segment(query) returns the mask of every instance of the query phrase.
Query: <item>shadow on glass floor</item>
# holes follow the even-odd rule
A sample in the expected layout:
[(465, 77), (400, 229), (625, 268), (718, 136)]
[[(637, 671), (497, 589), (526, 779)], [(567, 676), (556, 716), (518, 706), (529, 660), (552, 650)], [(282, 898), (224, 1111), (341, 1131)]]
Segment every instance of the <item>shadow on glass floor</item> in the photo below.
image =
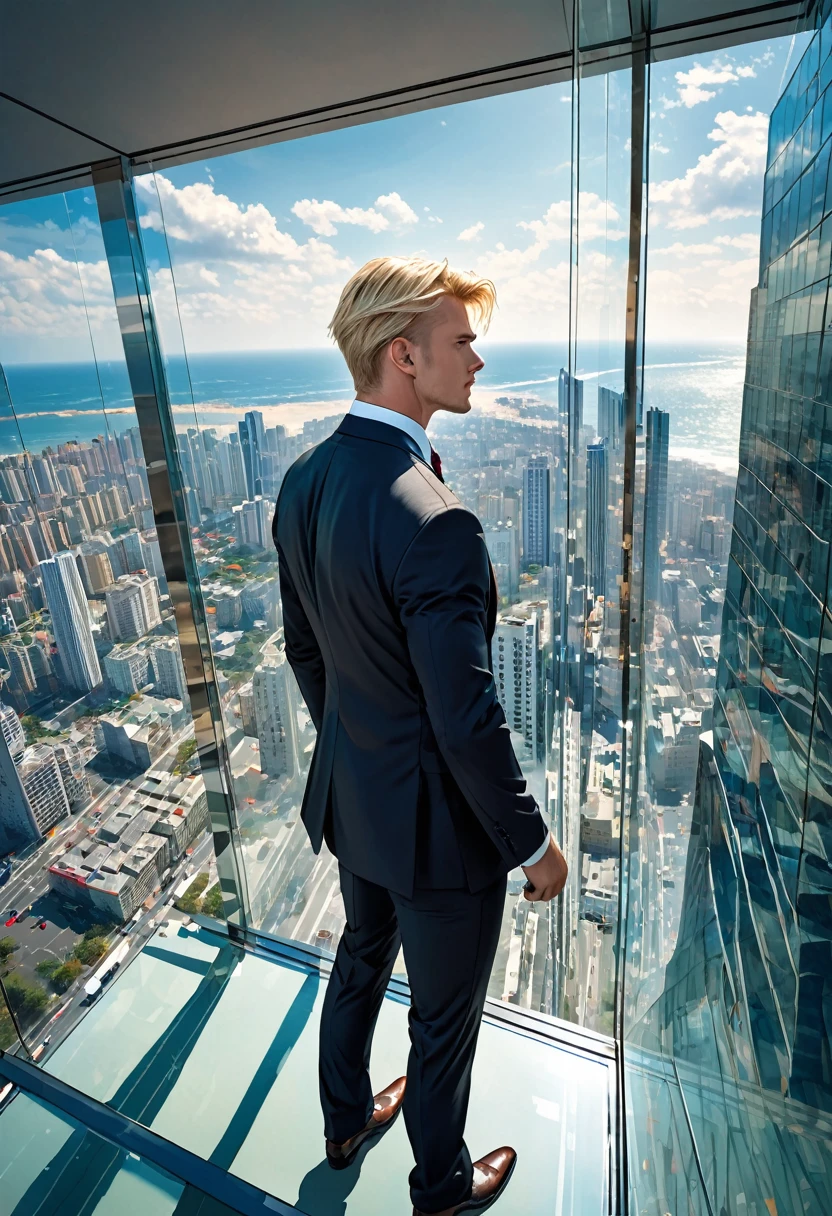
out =
[[(45, 1064), (45, 1071), (311, 1216), (378, 1216), (410, 1211), (407, 1180), (413, 1161), (401, 1119), (375, 1147), (368, 1146), (352, 1169), (337, 1174), (326, 1165), (317, 1083), (318, 1024), (326, 979), (313, 969), (241, 951), (224, 937), (194, 926), (169, 927), (166, 937), (156, 935)], [(544, 1216), (589, 1216), (608, 1212), (610, 1064), (606, 1061), (486, 1019), (482, 1029), (466, 1135), (474, 1156), (508, 1142), (518, 1149), (518, 1165), (510, 1189), (494, 1210)], [(371, 1063), (374, 1082), (378, 1088), (405, 1072), (408, 1048), (406, 1004), (388, 995), (379, 1018)], [(48, 1137), (41, 1144), (51, 1183), (64, 1195), (60, 1216), (79, 1216), (99, 1209), (84, 1206), (73, 1158), (47, 1152)], [(113, 1163), (94, 1160), (86, 1172), (87, 1188), (106, 1187)], [(204, 1211), (175, 1204), (177, 1216)], [(0, 1119), (0, 1130), (19, 1101), (17, 1097)]]

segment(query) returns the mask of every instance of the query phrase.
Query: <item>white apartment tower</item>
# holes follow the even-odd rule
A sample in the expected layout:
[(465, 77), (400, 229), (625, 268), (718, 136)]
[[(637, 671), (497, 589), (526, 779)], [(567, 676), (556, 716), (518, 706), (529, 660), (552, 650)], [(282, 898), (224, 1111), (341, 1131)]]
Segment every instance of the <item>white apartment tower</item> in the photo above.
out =
[(24, 731), (18, 715), (10, 706), (0, 703), (0, 729), (5, 745), (13, 760), (17, 760), (23, 754), (26, 745)]
[(157, 689), (162, 696), (177, 698), (187, 707), (189, 702), (186, 678), (182, 661), (179, 643), (176, 638), (166, 638), (154, 643), (150, 650)]
[(269, 524), (269, 509), (271, 505), (266, 499), (258, 495), (252, 500), (246, 500), (238, 507), (233, 508), (237, 543), (242, 547), (266, 549), (271, 545), (271, 536)]
[(0, 857), (12, 851), (17, 851), (40, 838), (41, 833), (33, 810), (22, 784), (14, 756), (10, 750), (9, 739), (15, 740), (18, 729), (23, 734), (18, 720), (16, 729), (8, 716), (15, 713), (10, 707), (0, 705), (0, 720), (2, 727), (0, 734)]
[(93, 639), (90, 615), (74, 555), (70, 552), (62, 552), (40, 563), (39, 567), (58, 654), (66, 680), (70, 687), (81, 692), (88, 692), (102, 683), (102, 675)]
[(41, 835), (46, 835), (52, 827), (70, 814), (70, 806), (64, 786), (58, 761), (54, 749), (46, 744), (42, 743), (27, 747), (18, 765), (22, 785), (35, 817)]
[(161, 623), (157, 579), (145, 574), (134, 574), (123, 577), (106, 589), (105, 595), (110, 633), (113, 640), (124, 640), (144, 636)]
[(537, 612), (532, 611), (527, 615), (509, 615), (498, 618), (492, 648), (493, 663), (498, 695), (510, 729), (523, 737), (527, 758), (537, 760), (539, 751), (540, 675), (539, 657), (540, 625)]
[(285, 652), (274, 648), (266, 662), (255, 669), (252, 682), (257, 732), (259, 742), (261, 771), (271, 777), (294, 776), (298, 770), (297, 709), (295, 691)]

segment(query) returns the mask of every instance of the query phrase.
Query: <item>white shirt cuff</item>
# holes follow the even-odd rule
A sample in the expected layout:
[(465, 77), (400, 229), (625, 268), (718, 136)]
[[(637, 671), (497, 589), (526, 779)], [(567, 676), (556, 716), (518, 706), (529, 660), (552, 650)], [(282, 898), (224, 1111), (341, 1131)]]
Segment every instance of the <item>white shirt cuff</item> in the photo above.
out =
[(547, 831), (545, 838), (539, 849), (525, 862), (521, 863), (523, 868), (527, 868), (534, 865), (542, 859), (548, 848), (551, 834)]

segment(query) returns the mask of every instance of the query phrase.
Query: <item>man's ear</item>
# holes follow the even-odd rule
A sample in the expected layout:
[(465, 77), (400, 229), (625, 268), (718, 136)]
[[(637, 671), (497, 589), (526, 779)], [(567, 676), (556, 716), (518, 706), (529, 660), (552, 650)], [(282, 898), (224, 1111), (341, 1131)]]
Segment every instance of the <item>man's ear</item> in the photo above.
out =
[(412, 352), (412, 343), (404, 337), (398, 337), (391, 342), (389, 350), (389, 357), (397, 369), (404, 374), (414, 376), (416, 370)]

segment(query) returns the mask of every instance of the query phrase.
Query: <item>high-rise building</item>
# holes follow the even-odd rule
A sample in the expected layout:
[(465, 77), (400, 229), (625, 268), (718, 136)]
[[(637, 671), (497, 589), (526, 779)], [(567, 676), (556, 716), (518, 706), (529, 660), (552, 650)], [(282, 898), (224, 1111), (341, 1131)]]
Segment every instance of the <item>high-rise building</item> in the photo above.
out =
[(583, 395), (584, 383), (562, 368), (559, 373), (558, 390), (559, 411), (562, 417), (570, 416), (575, 433), (579, 432), (583, 425)]
[(269, 517), (271, 504), (263, 496), (256, 496), (252, 502), (247, 500), (233, 510), (237, 542), (240, 547), (256, 549), (268, 549), (272, 543)]
[(540, 653), (540, 623), (537, 611), (532, 609), (522, 615), (516, 614), (499, 617), (496, 626), (492, 651), (497, 692), (510, 729), (523, 738), (527, 755), (534, 760), (540, 759), (541, 670)]
[(155, 676), (155, 682), (158, 694), (165, 697), (172, 697), (181, 701), (186, 707), (189, 703), (186, 678), (178, 638), (165, 638), (154, 642), (149, 649)]
[(485, 527), (484, 537), (494, 570), (500, 597), (510, 599), (517, 594), (519, 578), (519, 554), (518, 529), (510, 523), (498, 522)]
[(255, 669), (252, 682), (255, 706), (255, 715), (260, 751), (261, 771), (270, 777), (293, 776), (298, 772), (297, 705), (294, 683), (283, 648), (269, 644), (266, 651), (266, 661)]
[(79, 570), (84, 588), (89, 597), (95, 596), (113, 583), (114, 575), (109, 555), (102, 551), (91, 550), (82, 545), (76, 554)]
[(106, 589), (105, 595), (110, 636), (115, 640), (131, 639), (143, 636), (161, 623), (157, 580), (149, 575), (134, 574), (123, 577)]
[(73, 811), (81, 810), (87, 806), (91, 797), (90, 783), (81, 751), (77, 744), (70, 741), (63, 741), (52, 745), (57, 760), (66, 796)]
[(250, 501), (263, 494), (262, 454), (265, 448), (265, 433), (262, 413), (258, 411), (247, 411), (244, 420), (239, 422), (238, 427), (244, 465), (247, 497)]
[(136, 644), (117, 644), (104, 659), (104, 672), (113, 688), (124, 695), (129, 695), (142, 689), (149, 681), (149, 655), (147, 650)]
[(644, 567), (644, 597), (649, 626), (648, 637), (652, 635), (652, 622), (659, 597), (661, 564), (660, 549), (666, 535), (669, 434), (670, 414), (654, 407), (647, 411), (646, 430), (646, 465)]
[(216, 620), (217, 626), (223, 629), (235, 629), (242, 619), (243, 607), (242, 592), (241, 588), (226, 587), (214, 592), (212, 597), (216, 608)]
[(24, 753), (25, 745), (22, 728), (13, 708), (0, 703), (0, 858), (10, 852), (17, 851), (38, 840), (41, 834), (35, 814), (22, 783), (17, 764)]
[(36, 678), (29, 653), (27, 648), (23, 646), (12, 645), (5, 652), (5, 660), (8, 664), (10, 675), (10, 681), (17, 693), (24, 695), (35, 691), (37, 686)]
[(10, 707), (0, 702), (0, 727), (5, 745), (14, 760), (18, 760), (23, 753), (26, 747), (24, 730), (17, 713)]
[(18, 763), (18, 770), (23, 788), (36, 820), (41, 835), (45, 835), (59, 822), (70, 814), (70, 806), (64, 786), (58, 761), (54, 748), (43, 742), (26, 748)]
[(250, 681), (238, 688), (238, 698), (241, 728), (246, 736), (257, 737), (256, 708), (252, 681)]
[(623, 393), (599, 385), (597, 392), (598, 396), (598, 419), (597, 430), (599, 438), (607, 441), (608, 450), (615, 452), (619, 450), (623, 442), (624, 414), (624, 398)]
[(586, 516), (586, 580), (589, 591), (594, 599), (606, 595), (608, 509), (609, 489), (608, 454), (606, 441), (587, 445), (586, 454), (587, 507)]
[(76, 691), (87, 692), (101, 684), (102, 677), (92, 633), (90, 615), (75, 558), (71, 552), (65, 552), (40, 563), (39, 567), (58, 656), (67, 684)]
[[(826, 182), (829, 153), (832, 48), (828, 26), (812, 40), (771, 117), (764, 198), (759, 282), (752, 295), (736, 494), (711, 733), (703, 736), (677, 949), (668, 967), (663, 1019), (667, 1049), (700, 1065), (705, 1057), (691, 1019), (694, 997), (717, 1032), (716, 1051), (731, 1053), (729, 1066), (749, 1088), (766, 1091), (786, 1122), (832, 1112), (829, 995), (832, 944), (832, 616), (830, 612), (829, 551), (832, 538), (832, 446), (828, 442), (832, 397), (832, 333), (829, 328), (830, 248), (825, 217), (832, 209), (832, 192)], [(816, 1210), (828, 1206), (828, 1191)]]
[(548, 455), (539, 455), (530, 457), (523, 471), (523, 562), (526, 567), (533, 564), (544, 566), (550, 564), (551, 558), (551, 473)]

